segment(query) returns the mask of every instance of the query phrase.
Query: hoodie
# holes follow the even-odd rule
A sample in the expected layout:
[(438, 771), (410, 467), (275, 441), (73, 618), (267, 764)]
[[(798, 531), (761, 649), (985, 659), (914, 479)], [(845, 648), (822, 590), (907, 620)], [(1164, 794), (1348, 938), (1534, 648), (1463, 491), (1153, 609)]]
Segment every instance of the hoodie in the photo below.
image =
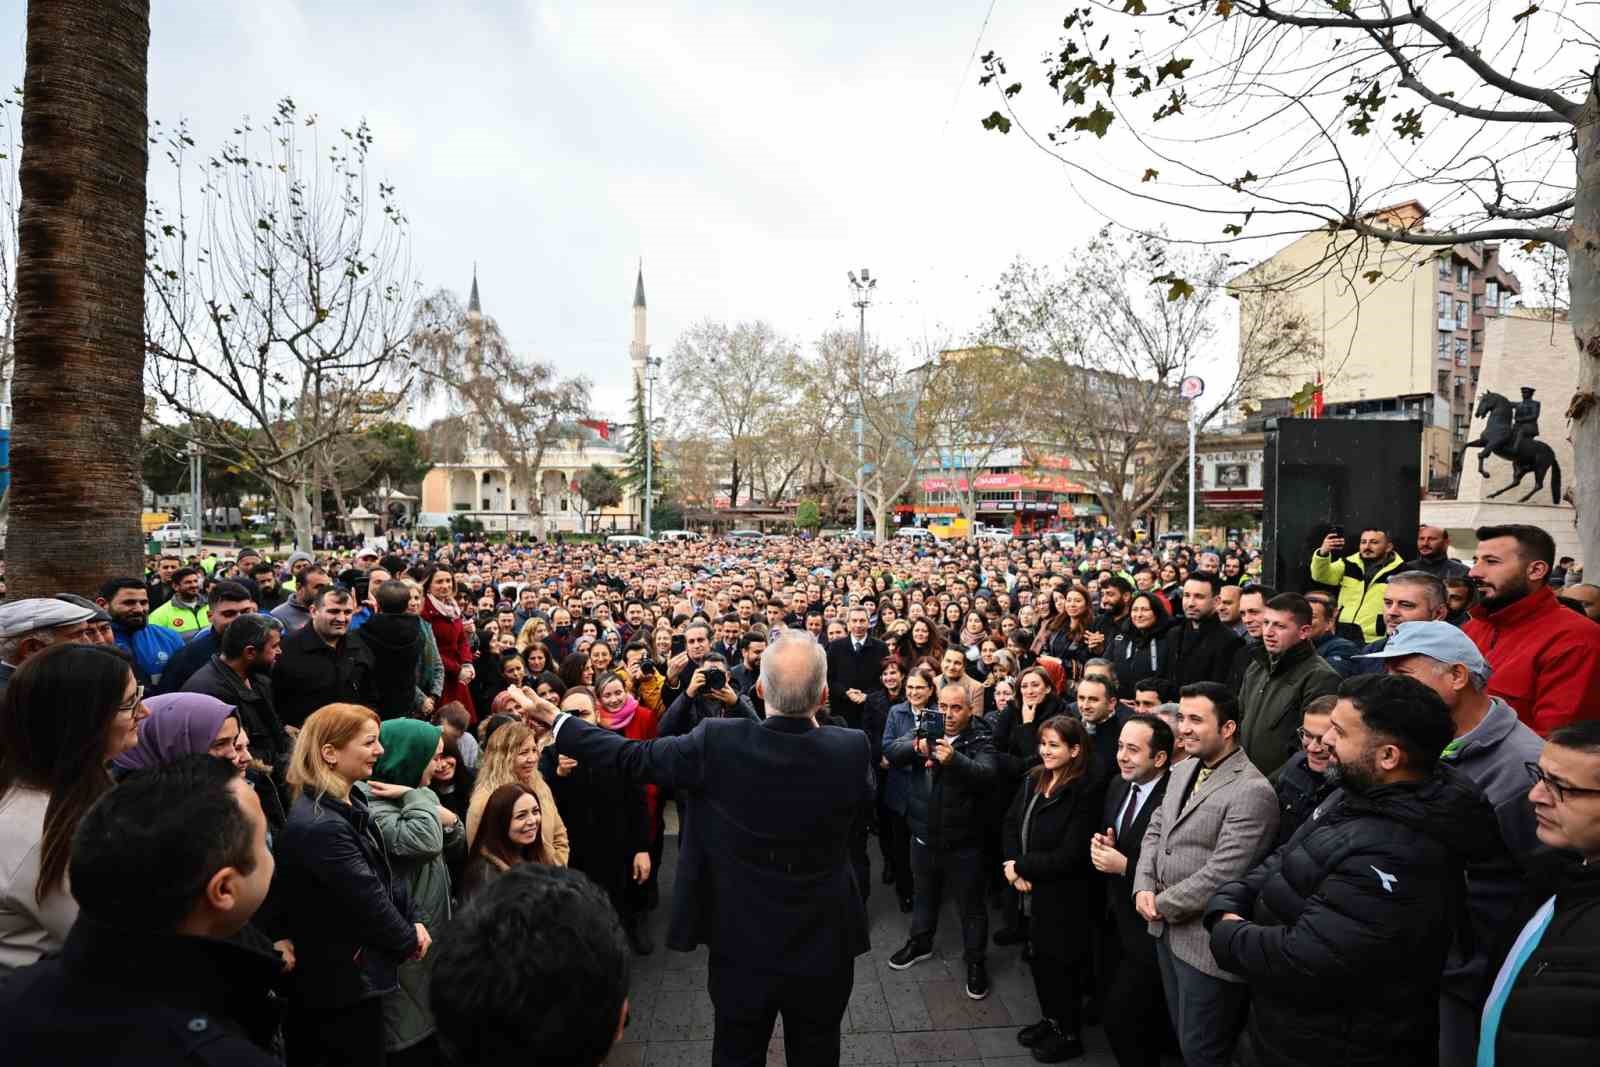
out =
[(361, 638), (370, 651), (375, 662), (374, 676), (380, 718), (387, 720), (408, 717), (416, 703), (416, 684), (418, 665), (422, 656), (422, 637), (414, 617), (407, 614), (380, 614), (371, 617), (361, 629)]

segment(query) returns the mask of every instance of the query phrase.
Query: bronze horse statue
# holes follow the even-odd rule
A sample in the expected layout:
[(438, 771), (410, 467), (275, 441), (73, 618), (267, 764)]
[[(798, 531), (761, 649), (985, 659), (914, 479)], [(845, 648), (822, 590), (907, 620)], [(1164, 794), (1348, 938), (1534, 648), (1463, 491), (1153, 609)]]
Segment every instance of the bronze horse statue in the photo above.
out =
[(1485, 460), (1490, 454), (1506, 459), (1513, 464), (1514, 481), (1489, 495), (1492, 499), (1518, 486), (1529, 473), (1535, 475), (1536, 483), (1518, 502), (1526, 502), (1543, 487), (1548, 473), (1552, 478), (1552, 503), (1559, 504), (1561, 500), (1561, 471), (1552, 448), (1544, 442), (1531, 438), (1517, 439), (1512, 427), (1512, 400), (1488, 390), (1478, 400), (1473, 418), (1487, 418), (1487, 422), (1479, 437), (1466, 443), (1462, 450), (1479, 447), (1478, 463), (1480, 474), (1487, 479), (1489, 475)]

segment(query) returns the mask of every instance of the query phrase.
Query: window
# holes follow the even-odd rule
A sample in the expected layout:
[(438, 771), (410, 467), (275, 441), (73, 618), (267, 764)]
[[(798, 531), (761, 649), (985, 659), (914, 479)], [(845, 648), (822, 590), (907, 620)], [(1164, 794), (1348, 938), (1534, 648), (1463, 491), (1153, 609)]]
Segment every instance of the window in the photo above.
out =
[(1493, 279), (1486, 282), (1485, 297), (1487, 303), (1492, 307), (1496, 307), (1500, 304), (1499, 283)]
[(1458, 328), (1465, 328), (1469, 323), (1470, 308), (1466, 301), (1461, 301), (1456, 304), (1455, 311), (1455, 320)]
[(1453, 335), (1451, 332), (1441, 331), (1438, 335), (1438, 354), (1440, 358), (1445, 359), (1450, 358), (1452, 349)]
[(1467, 340), (1463, 338), (1454, 338), (1454, 354), (1458, 365), (1462, 367), (1466, 365), (1468, 355)]
[(1483, 331), (1474, 330), (1471, 334), (1471, 346), (1473, 350), (1481, 350), (1483, 346)]
[(1437, 262), (1438, 276), (1441, 279), (1449, 279), (1451, 275), (1451, 257), (1446, 255), (1440, 257)]
[(1457, 265), (1457, 279), (1458, 287), (1463, 288), (1469, 288), (1471, 279), (1470, 266), (1466, 262), (1462, 262)]
[(1450, 318), (1453, 314), (1453, 297), (1447, 293), (1440, 293), (1438, 296), (1438, 312), (1441, 319)]
[(1474, 294), (1472, 297), (1472, 306), (1474, 314), (1481, 312), (1483, 305), (1483, 294)]
[(481, 510), (487, 511), (491, 509), (491, 501), (487, 498), (483, 498), (481, 504)]
[(1441, 395), (1447, 392), (1449, 387), (1450, 373), (1442, 370), (1438, 372), (1437, 379), (1437, 387), (1436, 392)]

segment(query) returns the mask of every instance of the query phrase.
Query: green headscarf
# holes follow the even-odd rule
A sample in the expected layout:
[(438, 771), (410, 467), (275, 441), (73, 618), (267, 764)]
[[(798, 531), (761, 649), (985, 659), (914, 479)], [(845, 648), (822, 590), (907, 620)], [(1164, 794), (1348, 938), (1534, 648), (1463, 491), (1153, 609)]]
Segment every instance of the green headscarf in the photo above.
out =
[(418, 786), (437, 749), (441, 734), (439, 727), (415, 719), (394, 719), (381, 723), (379, 740), (385, 751), (374, 768), (373, 779), (384, 783), (412, 788)]

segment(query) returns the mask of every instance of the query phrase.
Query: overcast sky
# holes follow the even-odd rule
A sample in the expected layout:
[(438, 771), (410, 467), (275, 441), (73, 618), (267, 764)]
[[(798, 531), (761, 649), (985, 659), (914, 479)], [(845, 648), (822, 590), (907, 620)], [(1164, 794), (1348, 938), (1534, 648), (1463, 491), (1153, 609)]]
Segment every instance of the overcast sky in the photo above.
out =
[[(753, 2), (624, 4), (607, 0), (492, 0), (420, 3), (403, 0), (158, 0), (152, 6), (150, 116), (169, 124), (186, 117), (201, 152), (214, 150), (244, 114), (265, 118), (284, 94), (335, 129), (366, 117), (375, 135), (373, 174), (394, 186), (411, 222), (411, 255), (419, 284), (466, 292), (476, 262), (485, 307), (519, 348), (593, 380), (596, 412), (625, 421), (634, 271), (643, 258), (654, 354), (665, 357), (681, 331), (695, 321), (763, 318), (801, 345), (828, 328), (855, 325), (846, 271), (867, 265), (880, 280), (867, 328), (879, 341), (904, 351), (961, 339), (981, 321), (993, 281), (1014, 256), (1050, 261), (1085, 239), (1105, 221), (1071, 188), (1068, 170), (1016, 134), (1002, 138), (978, 126), (997, 101), (977, 84), (976, 53), (997, 49), (1032, 86), (1025, 100), (1048, 107), (1037, 61), (1057, 42), (1063, 5), (1015, 0), (960, 0), (934, 5), (898, 0), (768, 0)], [(9, 50), (9, 85), (21, 81), (22, 2), (11, 0)], [(1137, 174), (1149, 153), (1117, 150), (1115, 136), (1097, 150)], [(1130, 220), (1145, 225), (1164, 221), (1143, 208)], [(1224, 329), (1217, 358), (1228, 360), (1232, 342)], [(1258, 256), (1271, 249), (1233, 247), (1235, 256)]]
[[(990, 0), (961, 0), (943, 5), (825, 1), (684, 5), (542, 0), (454, 3), (162, 0), (152, 6), (151, 115), (169, 122), (186, 115), (201, 149), (211, 149), (243, 114), (264, 116), (284, 93), (331, 125), (368, 118), (376, 138), (374, 171), (393, 185), (412, 221), (412, 257), (421, 284), (466, 290), (476, 261), (485, 306), (516, 344), (594, 382), (597, 411), (625, 419), (634, 270), (643, 257), (654, 353), (665, 356), (680, 331), (695, 320), (765, 318), (798, 343), (855, 319), (845, 272), (867, 265), (881, 281), (867, 325), (883, 342), (904, 347), (963, 335), (979, 321), (992, 280), (1018, 252), (1040, 259), (1089, 235), (1099, 224), (1072, 198), (1058, 165), (1016, 140), (981, 131), (977, 120), (995, 105), (976, 86), (975, 50)], [(1055, 6), (1000, 1), (981, 46), (1038, 56), (1055, 38)]]

